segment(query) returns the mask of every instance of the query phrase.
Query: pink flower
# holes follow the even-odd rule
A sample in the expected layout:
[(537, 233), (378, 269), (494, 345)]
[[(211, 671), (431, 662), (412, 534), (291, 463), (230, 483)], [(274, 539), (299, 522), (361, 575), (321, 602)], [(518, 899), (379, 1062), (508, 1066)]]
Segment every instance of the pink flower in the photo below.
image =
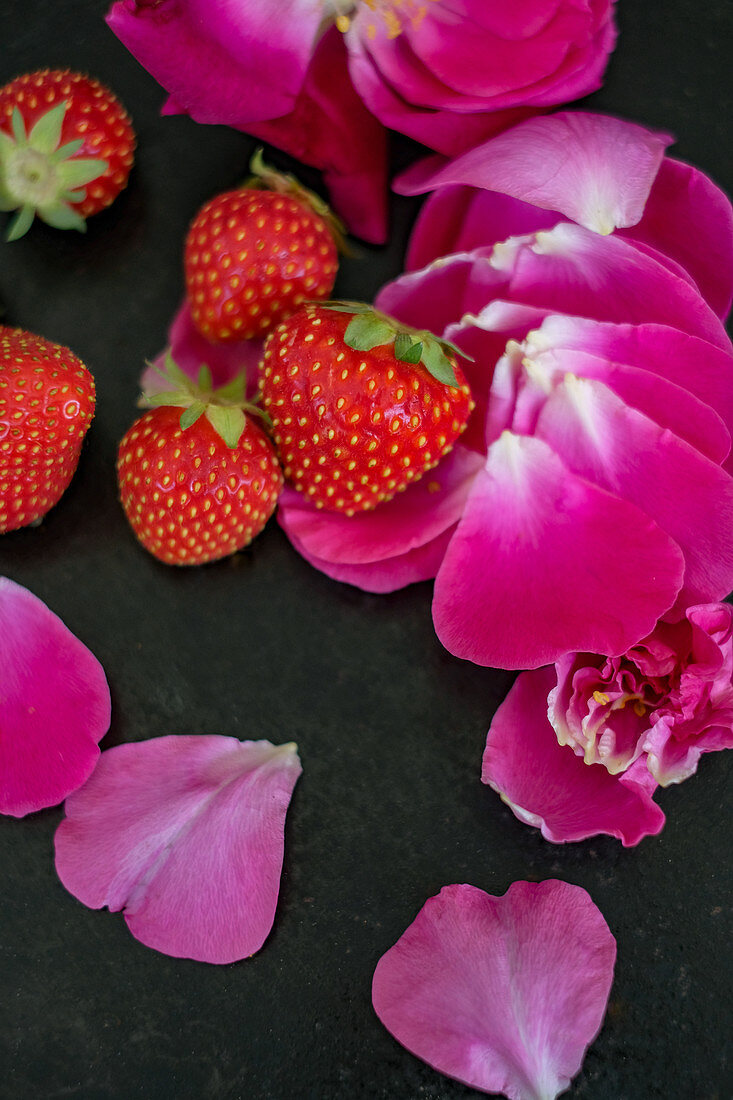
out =
[(336, 207), (356, 234), (378, 242), (386, 237), (386, 143), (383, 125), (403, 132), (442, 152), (454, 154), (529, 115), (597, 89), (615, 38), (611, 0), (525, 0), (508, 6), (495, 0), (478, 0), (359, 3), (355, 0), (258, 0), (257, 4), (238, 0), (116, 0), (107, 18), (112, 29), (169, 93), (165, 113), (186, 112), (199, 122), (228, 124), (274, 144), (300, 160), (323, 170)]
[(270, 933), (275, 914), (283, 856), (285, 815), (301, 768), (295, 745), (274, 746), (267, 741), (245, 742), (225, 736), (169, 736), (118, 746), (104, 753), (91, 780), (65, 803), (66, 817), (56, 832), (56, 869), (65, 887), (88, 907), (123, 911), (132, 934), (144, 944), (166, 954), (214, 963), (228, 963), (254, 954)]
[(98, 745), (110, 724), (110, 694), (104, 672), (96, 658), (46, 605), (26, 589), (6, 578), (0, 578), (0, 803), (0, 812), (18, 817), (59, 803), (89, 777), (100, 755)]
[(384, 1025), (404, 1047), (438, 1071), (485, 1092), (502, 1093), (513, 1100), (552, 1100), (566, 1089), (581, 1066), (585, 1051), (600, 1030), (613, 978), (617, 944), (601, 914), (584, 889), (552, 879), (541, 883), (515, 882), (503, 897), (495, 897), (469, 885), (449, 885), (428, 901), (394, 946), (380, 959), (373, 978), (373, 1007)]
[(651, 799), (656, 786), (681, 782), (695, 772), (701, 753), (733, 747), (733, 607), (724, 603), (690, 606), (681, 622), (663, 622), (621, 657), (612, 658), (586, 653), (567, 653), (551, 667), (521, 674), (495, 716), (487, 738), (482, 779), (499, 793), (520, 819), (541, 828), (545, 838), (558, 842), (583, 839), (601, 832), (618, 837), (628, 846), (661, 829), (665, 817)]
[(434, 0), (425, 4), (410, 0), (398, 3), (358, 4), (347, 35), (350, 77), (367, 106), (386, 126), (405, 134), (442, 153), (454, 155), (531, 114), (580, 97), (598, 88), (615, 40), (611, 0), (521, 0), (510, 4), (497, 0)]
[[(452, 653), (481, 664), (512, 668), (539, 667), (573, 650), (621, 655), (652, 630), (661, 616), (678, 617), (687, 605), (721, 599), (733, 588), (731, 429), (733, 425), (732, 348), (720, 319), (681, 260), (666, 252), (662, 230), (654, 243), (584, 226), (504, 193), (485, 191), (479, 218), (438, 205), (437, 236), (472, 234), (470, 250), (443, 256), (383, 288), (378, 306), (414, 326), (434, 328), (475, 356), (465, 369), (477, 406), (454, 454), (386, 509), (353, 520), (319, 514), (293, 492), (283, 495), (278, 518), (300, 553), (330, 576), (372, 591), (386, 591), (436, 575), (433, 615), (439, 638)], [(652, 201), (665, 141), (639, 127), (592, 115), (533, 120), (549, 162), (546, 181), (535, 183), (538, 198), (606, 229), (648, 215), (648, 237), (659, 220)], [(720, 198), (716, 213), (691, 201), (715, 191), (699, 181), (676, 206), (686, 214), (685, 235), (706, 249), (716, 227), (721, 233), (732, 225), (730, 206)], [(416, 228), (423, 255), (430, 242), (430, 222), (423, 218)], [(494, 140), (515, 150), (511, 133)], [(500, 156), (493, 168), (496, 187), (502, 170)], [(502, 187), (516, 179), (507, 167)]]

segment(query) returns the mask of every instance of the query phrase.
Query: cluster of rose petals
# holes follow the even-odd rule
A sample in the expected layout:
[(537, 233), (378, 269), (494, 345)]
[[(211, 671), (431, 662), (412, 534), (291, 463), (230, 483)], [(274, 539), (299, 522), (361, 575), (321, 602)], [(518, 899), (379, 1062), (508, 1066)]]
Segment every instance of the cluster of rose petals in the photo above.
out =
[(615, 940), (595, 904), (583, 889), (553, 879), (539, 883), (515, 882), (503, 897), (494, 897), (470, 885), (449, 885), (428, 901), (396, 944), (379, 961), (373, 979), (373, 1006), (382, 1023), (403, 1046), (437, 1070), (481, 1091), (504, 1094), (512, 1100), (552, 1100), (564, 1091), (581, 1066), (585, 1051), (600, 1029), (612, 983), (616, 951)]
[(323, 171), (335, 205), (355, 234), (378, 242), (386, 237), (386, 126), (406, 134), (443, 153), (454, 154), (529, 115), (589, 93), (598, 87), (615, 38), (611, 0), (480, 0), (427, 1), (263, 0), (212, 4), (197, 0), (116, 0), (108, 15), (109, 26), (170, 94), (164, 113), (186, 113), (199, 122), (226, 124), (246, 131)]
[(702, 174), (663, 156), (668, 138), (616, 119), (581, 113), (563, 113), (527, 121), (469, 154), (472, 184), (454, 182), (460, 159), (427, 181), (439, 191), (429, 199), (411, 242), (412, 263), (426, 263), (383, 288), (377, 305), (408, 323), (443, 333), (475, 358), (465, 369), (477, 405), (467, 431), (449, 459), (391, 503), (392, 531), (386, 507), (353, 520), (320, 514), (316, 522), (308, 504), (293, 493), (284, 494), (278, 518), (299, 551), (323, 572), (371, 591), (384, 591), (436, 575), (433, 615), (438, 637), (452, 653), (484, 665), (536, 669), (574, 650), (620, 656), (651, 631), (661, 616), (679, 617), (690, 604), (721, 600), (733, 587), (733, 486), (730, 451), (733, 422), (733, 353), (722, 322), (733, 292), (733, 218), (729, 201)]
[(681, 782), (695, 772), (701, 754), (733, 747), (733, 607), (725, 602), (689, 607), (682, 621), (659, 623), (653, 632), (618, 659), (586, 653), (567, 653), (551, 667), (521, 673), (493, 720), (484, 752), (482, 780), (496, 790), (520, 819), (539, 828), (547, 839), (558, 842), (580, 840), (603, 832), (619, 838), (626, 845), (636, 844), (643, 836), (660, 832), (665, 817), (652, 798), (656, 786)]
[(65, 887), (88, 907), (122, 910), (131, 933), (146, 946), (170, 955), (214, 963), (229, 963), (249, 956), (259, 950), (271, 930), (276, 908), (283, 857), (285, 815), (301, 768), (295, 745), (275, 746), (266, 741), (242, 742), (233, 737), (211, 736), (168, 736), (119, 746), (104, 752), (89, 782), (66, 801), (66, 817), (56, 832), (56, 869)]
[(111, 708), (109, 688), (100, 662), (43, 602), (26, 589), (7, 578), (0, 578), (0, 787), (0, 813), (18, 817), (57, 804), (88, 779), (101, 753), (97, 745), (109, 728)]

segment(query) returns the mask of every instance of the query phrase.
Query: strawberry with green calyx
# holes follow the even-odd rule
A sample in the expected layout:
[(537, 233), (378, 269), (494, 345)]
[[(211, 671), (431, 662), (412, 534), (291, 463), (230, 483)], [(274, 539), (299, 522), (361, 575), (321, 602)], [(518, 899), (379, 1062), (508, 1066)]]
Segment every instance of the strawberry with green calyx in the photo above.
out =
[(242, 549), (263, 529), (275, 507), (284, 481), (271, 441), (252, 415), (262, 416), (261, 411), (244, 400), (245, 380), (243, 375), (213, 391), (209, 369), (202, 366), (197, 384), (191, 381), (167, 355), (164, 371), (171, 389), (142, 397), (142, 403), (152, 407), (131, 426), (119, 445), (117, 471), (122, 505), (136, 537), (151, 554), (168, 564), (193, 565), (216, 560)]
[(133, 158), (135, 139), (127, 113), (113, 94), (99, 82), (81, 74), (58, 70), (44, 70), (20, 76), (0, 89), (0, 210), (18, 211), (8, 230), (7, 240), (15, 240), (26, 232), (36, 215), (52, 227), (84, 231), (86, 218), (107, 207), (126, 185)]
[(245, 186), (218, 195), (205, 204), (193, 220), (186, 239), (184, 257), (186, 289), (193, 322), (200, 333), (212, 342), (227, 342), (259, 336), (295, 311), (306, 299), (326, 299), (332, 291), (338, 265), (338, 247), (342, 240), (342, 227), (322, 200), (293, 179), (265, 166), (258, 152), (250, 165), (255, 175)]
[(0, 534), (36, 523), (56, 504), (70, 483), (77, 466), (83, 441), (93, 416), (95, 407), (95, 387), (92, 375), (73, 352), (42, 337), (22, 330), (0, 326)]
[(266, 341), (258, 378), (264, 407), (271, 416), (274, 437), (286, 478), (317, 506), (351, 515), (377, 507), (429, 471), (448, 453), (465, 427), (474, 406), (466, 380), (457, 362), (458, 348), (426, 331), (414, 330), (363, 303), (311, 303), (275, 328)]

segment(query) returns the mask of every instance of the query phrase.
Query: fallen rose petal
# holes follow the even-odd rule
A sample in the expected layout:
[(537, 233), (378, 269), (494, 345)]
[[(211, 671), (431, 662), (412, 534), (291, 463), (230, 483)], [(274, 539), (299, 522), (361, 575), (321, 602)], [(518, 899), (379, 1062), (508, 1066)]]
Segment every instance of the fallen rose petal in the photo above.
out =
[(118, 746), (104, 753), (91, 780), (65, 803), (67, 816), (56, 832), (56, 869), (65, 887), (88, 907), (122, 910), (132, 934), (144, 944), (166, 954), (223, 964), (250, 956), (262, 946), (274, 921), (283, 856), (285, 815), (301, 768), (295, 746), (212, 736), (169, 736)]
[(504, 432), (489, 450), (485, 469), (475, 478), (464, 511), (436, 578), (433, 611), (435, 628), (441, 642), (453, 655), (496, 668), (532, 668), (549, 663), (571, 649), (619, 654), (652, 629), (660, 615), (673, 603), (682, 581), (683, 559), (677, 544), (638, 508), (573, 474), (545, 442)]
[(4, 576), (0, 583), (0, 812), (18, 817), (59, 803), (90, 776), (99, 757), (98, 743), (109, 728), (111, 708), (110, 695), (104, 672), (96, 658), (43, 602), (26, 589)]
[(546, 840), (557, 843), (583, 840), (601, 833), (619, 838), (624, 846), (635, 846), (644, 836), (657, 834), (665, 823), (664, 813), (651, 798), (656, 784), (641, 759), (621, 776), (612, 776), (602, 764), (588, 764), (567, 745), (561, 746), (548, 719), (548, 695), (558, 685), (555, 668), (547, 667), (520, 674), (492, 721), (483, 758), (482, 781), (492, 787), (520, 820), (539, 829)]
[(544, 210), (557, 212), (589, 229), (604, 235), (619, 227), (635, 226), (640, 219), (671, 137), (621, 119), (583, 112), (558, 112), (552, 115), (526, 120), (448, 163), (437, 171), (430, 171), (434, 163), (410, 168), (396, 181), (395, 188), (401, 194), (413, 194), (458, 184), (501, 193)]
[(396, 944), (377, 963), (371, 996), (376, 1014), (397, 1041), (436, 1070), (484, 1092), (502, 1093), (513, 1100), (555, 1100), (579, 1071), (586, 1050), (601, 1028), (613, 979), (617, 944), (599, 910), (584, 889), (554, 879), (538, 883), (514, 882), (503, 897), (495, 897), (469, 885), (450, 885), (428, 900)]

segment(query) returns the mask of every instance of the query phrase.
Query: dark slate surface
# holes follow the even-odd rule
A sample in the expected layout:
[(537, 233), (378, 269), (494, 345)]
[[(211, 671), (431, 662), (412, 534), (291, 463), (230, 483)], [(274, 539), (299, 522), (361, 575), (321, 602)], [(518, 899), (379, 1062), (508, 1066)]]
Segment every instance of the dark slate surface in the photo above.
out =
[[(370, 981), (375, 962), (404, 930), (426, 898), (448, 882), (465, 881), (499, 894), (515, 879), (559, 877), (587, 888), (618, 939), (618, 967), (606, 1022), (567, 1096), (600, 1100), (722, 1100), (733, 1095), (730, 1046), (731, 820), (727, 805), (733, 755), (708, 756), (694, 779), (659, 796), (669, 819), (663, 834), (628, 852), (610, 838), (557, 848), (517, 821), (478, 777), (485, 730), (513, 676), (469, 666), (444, 653), (431, 632), (429, 584), (384, 597), (369, 596), (325, 579), (298, 557), (275, 525), (238, 558), (198, 570), (178, 571), (159, 565), (136, 547), (117, 502), (113, 466), (117, 442), (135, 415), (136, 382), (143, 360), (158, 351), (182, 290), (180, 251), (187, 223), (204, 199), (241, 179), (252, 143), (240, 134), (157, 115), (163, 93), (104, 27), (102, 0), (3, 1), (0, 83), (30, 68), (65, 65), (91, 72), (113, 85), (133, 116), (140, 140), (137, 166), (128, 192), (106, 213), (92, 220), (86, 238), (35, 227), (21, 243), (0, 246), (0, 294), (6, 319), (73, 347), (96, 374), (100, 403), (77, 476), (65, 498), (40, 527), (2, 538), (0, 569), (47, 601), (102, 661), (111, 683), (115, 718), (103, 746), (175, 732), (204, 732), (299, 742), (304, 769), (288, 818), (282, 892), (273, 934), (255, 959), (220, 968), (164, 957), (135, 942), (120, 915), (89, 911), (63, 890), (54, 873), (51, 844), (61, 809), (0, 821), (0, 1093), (1, 1097), (182, 1098), (446, 1100), (479, 1095), (436, 1074), (396, 1045), (371, 1012)], [(593, 105), (677, 133), (677, 155), (700, 165), (730, 191), (733, 181), (729, 151), (731, 10), (723, 0), (622, 0), (620, 47)], [(345, 262), (337, 290), (346, 297), (367, 297), (397, 271), (417, 201), (394, 200), (392, 244)], [(402, 162), (413, 153), (398, 142)]]

